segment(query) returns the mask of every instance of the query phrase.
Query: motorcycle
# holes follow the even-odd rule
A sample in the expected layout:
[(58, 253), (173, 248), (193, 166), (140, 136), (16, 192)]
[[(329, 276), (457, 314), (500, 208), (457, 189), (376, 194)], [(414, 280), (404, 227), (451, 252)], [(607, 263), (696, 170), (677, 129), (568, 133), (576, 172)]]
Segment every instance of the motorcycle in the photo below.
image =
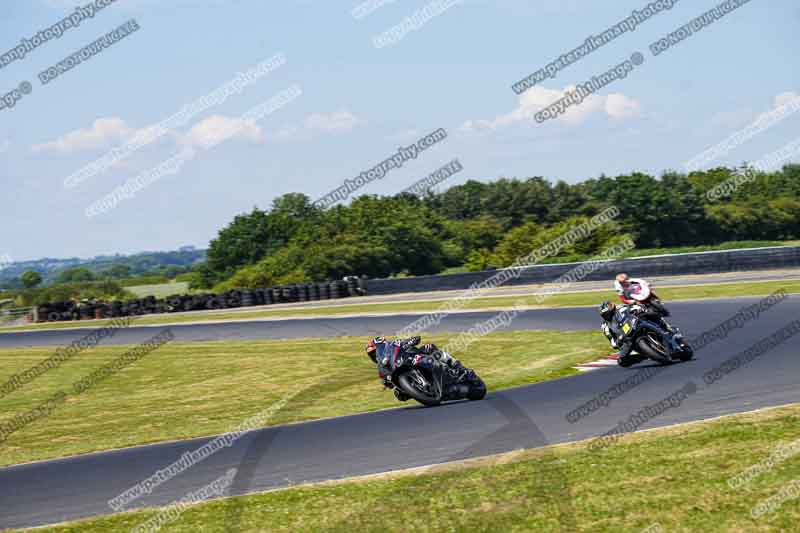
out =
[(656, 311), (652, 305), (646, 306), (638, 304), (629, 306), (618, 309), (616, 318), (626, 339), (633, 343), (633, 348), (639, 355), (632, 354), (623, 359), (619, 359), (618, 364), (623, 367), (628, 367), (648, 358), (659, 363), (668, 364), (687, 361), (693, 358), (693, 350), (685, 340), (680, 330), (667, 322), (661, 314)]
[(464, 376), (459, 380), (447, 365), (443, 363), (436, 357), (420, 355), (402, 355), (398, 347), (387, 344), (380, 351), (390, 351), (394, 353), (379, 353), (377, 357), (389, 357), (393, 368), (389, 377), (390, 383), (409, 399), (413, 399), (428, 407), (437, 406), (446, 401), (460, 400), (467, 399), (473, 401), (482, 400), (485, 396), (487, 391), (485, 383), (472, 369), (465, 369)]

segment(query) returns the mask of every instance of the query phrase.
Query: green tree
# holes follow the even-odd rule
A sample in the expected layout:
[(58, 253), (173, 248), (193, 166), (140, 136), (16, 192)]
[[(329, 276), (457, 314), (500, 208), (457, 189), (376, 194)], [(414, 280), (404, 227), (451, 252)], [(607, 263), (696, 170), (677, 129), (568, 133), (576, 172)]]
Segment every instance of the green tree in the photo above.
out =
[(32, 288), (38, 286), (43, 280), (42, 276), (38, 272), (31, 270), (27, 270), (21, 275), (20, 279), (22, 283), (25, 288)]
[(90, 270), (84, 267), (72, 267), (74, 268), (69, 268), (61, 272), (56, 279), (57, 283), (70, 283), (94, 281), (96, 277)]
[(120, 279), (130, 277), (132, 273), (130, 266), (122, 264), (117, 264), (102, 273), (106, 276), (115, 279)]
[(216, 238), (211, 241), (208, 252), (207, 269), (210, 279), (216, 282), (231, 276), (239, 267), (254, 264), (261, 259), (285, 246), (304, 225), (313, 225), (319, 217), (320, 210), (312, 204), (307, 196), (295, 192), (275, 199), (269, 212), (254, 208), (250, 214), (236, 216), (230, 224), (221, 230)]

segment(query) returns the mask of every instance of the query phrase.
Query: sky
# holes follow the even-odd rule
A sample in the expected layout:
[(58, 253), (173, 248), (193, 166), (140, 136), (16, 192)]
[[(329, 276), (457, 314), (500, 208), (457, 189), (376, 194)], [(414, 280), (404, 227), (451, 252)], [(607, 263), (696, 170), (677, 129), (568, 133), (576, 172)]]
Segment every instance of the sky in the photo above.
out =
[[(684, 171), (686, 162), (800, 94), (797, 52), (800, 6), (796, 0), (751, 0), (656, 56), (648, 47), (720, 3), (713, 0), (663, 0), (672, 5), (519, 95), (512, 85), (648, 5), (648, 0), (367, 0), (119, 0), (0, 68), (0, 97), (29, 81), (30, 94), (12, 93), (13, 107), (0, 108), (0, 256), (23, 260), (177, 249), (185, 244), (203, 247), (235, 216), (256, 207), (267, 209), (276, 196), (299, 191), (316, 200), (441, 127), (448, 136), (353, 194), (396, 194), (456, 158), (464, 169), (438, 186), (438, 190), (470, 180), (539, 176), (570, 182), (637, 171), (658, 175), (670, 170)], [(278, 54), (286, 61), (215, 104), (207, 105), (182, 122), (97, 174), (69, 184), (67, 178), (198, 100)], [(4, 0), (0, 20), (0, 55), (58, 22), (94, 0)], [(712, 164), (734, 166), (758, 159), (800, 137), (799, 112), (736, 147)], [(541, 123), (534, 117), (572, 88), (622, 63), (638, 51), (644, 62), (553, 119)], [(38, 75), (132, 19), (138, 29), (43, 84)], [(95, 213), (86, 210), (141, 175), (149, 182)], [(295, 97), (248, 121), (241, 116), (291, 89)], [(171, 173), (161, 171), (178, 157)]]

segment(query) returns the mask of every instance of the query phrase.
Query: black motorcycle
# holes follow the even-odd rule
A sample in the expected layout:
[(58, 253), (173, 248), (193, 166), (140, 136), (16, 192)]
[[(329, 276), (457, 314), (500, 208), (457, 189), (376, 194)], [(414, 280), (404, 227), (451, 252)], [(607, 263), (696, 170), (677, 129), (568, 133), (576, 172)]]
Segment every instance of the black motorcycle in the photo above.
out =
[(475, 401), (483, 399), (487, 391), (486, 386), (482, 379), (470, 369), (463, 369), (461, 377), (457, 377), (452, 369), (434, 357), (421, 358), (416, 356), (409, 356), (398, 360), (390, 376), (391, 381), (403, 395), (413, 399), (426, 406), (438, 406), (441, 402), (466, 399)]
[(693, 356), (693, 350), (685, 340), (680, 330), (667, 322), (663, 315), (648, 307), (635, 305), (630, 307), (628, 311), (617, 315), (618, 323), (627, 340), (633, 341), (633, 348), (638, 354), (632, 354), (618, 361), (619, 365), (623, 367), (628, 367), (648, 358), (659, 363), (666, 364), (689, 361)]

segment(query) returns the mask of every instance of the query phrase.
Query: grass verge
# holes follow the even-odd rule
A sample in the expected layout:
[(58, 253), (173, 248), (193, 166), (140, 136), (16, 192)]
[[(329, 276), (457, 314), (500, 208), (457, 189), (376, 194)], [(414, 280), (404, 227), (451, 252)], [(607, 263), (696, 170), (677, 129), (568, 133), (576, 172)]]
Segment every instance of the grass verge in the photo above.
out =
[[(584, 443), (515, 452), (454, 464), (352, 480), (326, 483), (214, 501), (191, 506), (166, 528), (170, 532), (223, 531), (269, 531), (273, 532), (316, 531), (412, 531), (501, 532), (532, 531), (639, 532), (652, 527), (651, 531), (797, 531), (800, 509), (797, 499), (786, 501), (774, 512), (753, 519), (751, 511), (755, 505), (785, 489), (790, 481), (800, 479), (800, 461), (788, 459), (735, 490), (729, 487), (726, 480), (768, 457), (779, 446), (800, 438), (800, 404), (783, 407), (628, 435), (615, 445), (598, 452), (589, 451)], [(126, 531), (157, 515), (158, 510), (143, 510), (76, 522), (46, 529), (55, 532), (86, 532)]]
[[(175, 315), (142, 316), (137, 318), (136, 325), (178, 324), (189, 322), (199, 322), (272, 318), (334, 316), (361, 313), (394, 313), (435, 311), (447, 302), (441, 301), (422, 301), (342, 305), (315, 308), (261, 309), (249, 311), (223, 311), (216, 313), (190, 313)], [(767, 295), (781, 288), (790, 293), (800, 293), (800, 280), (728, 283), (656, 288), (659, 295), (667, 304), (670, 300), (727, 297), (758, 296)], [(617, 300), (614, 291), (602, 290), (576, 293), (555, 294), (547, 298), (539, 307), (547, 308), (596, 305), (605, 299)], [(519, 302), (528, 305), (537, 305), (538, 297), (531, 296), (478, 297), (466, 301), (463, 310), (490, 309), (509, 309)], [(49, 323), (0, 329), (0, 333), (10, 331), (83, 327), (100, 327), (109, 321), (92, 321), (88, 322), (69, 322)]]
[[(344, 387), (316, 388), (314, 394), (297, 396), (268, 421), (269, 425), (350, 414), (400, 406), (390, 391), (381, 386), (374, 366), (362, 351), (366, 340), (358, 336), (327, 339), (167, 344), (81, 394), (71, 396), (47, 417), (34, 421), (0, 442), (0, 465), (4, 465), (148, 443), (222, 433), (296, 391), (320, 382), (320, 367), (353, 380)], [(492, 333), (482, 338), (469, 353), (455, 354), (482, 376), (490, 391), (574, 374), (573, 365), (608, 353), (608, 346), (601, 334), (590, 332), (521, 331)], [(126, 351), (124, 345), (90, 349), (0, 399), (0, 426), (17, 415), (32, 410), (58, 391), (71, 391), (72, 384)], [(51, 355), (55, 348), (0, 349), (0, 384)], [(425, 340), (445, 345), (449, 334), (426, 335)]]
[(189, 290), (189, 282), (172, 282), (168, 283), (145, 285), (137, 285), (124, 287), (129, 291), (136, 295), (137, 298), (143, 298), (149, 296), (153, 296), (157, 298), (166, 298), (173, 295), (180, 294), (190, 294), (194, 291)]

